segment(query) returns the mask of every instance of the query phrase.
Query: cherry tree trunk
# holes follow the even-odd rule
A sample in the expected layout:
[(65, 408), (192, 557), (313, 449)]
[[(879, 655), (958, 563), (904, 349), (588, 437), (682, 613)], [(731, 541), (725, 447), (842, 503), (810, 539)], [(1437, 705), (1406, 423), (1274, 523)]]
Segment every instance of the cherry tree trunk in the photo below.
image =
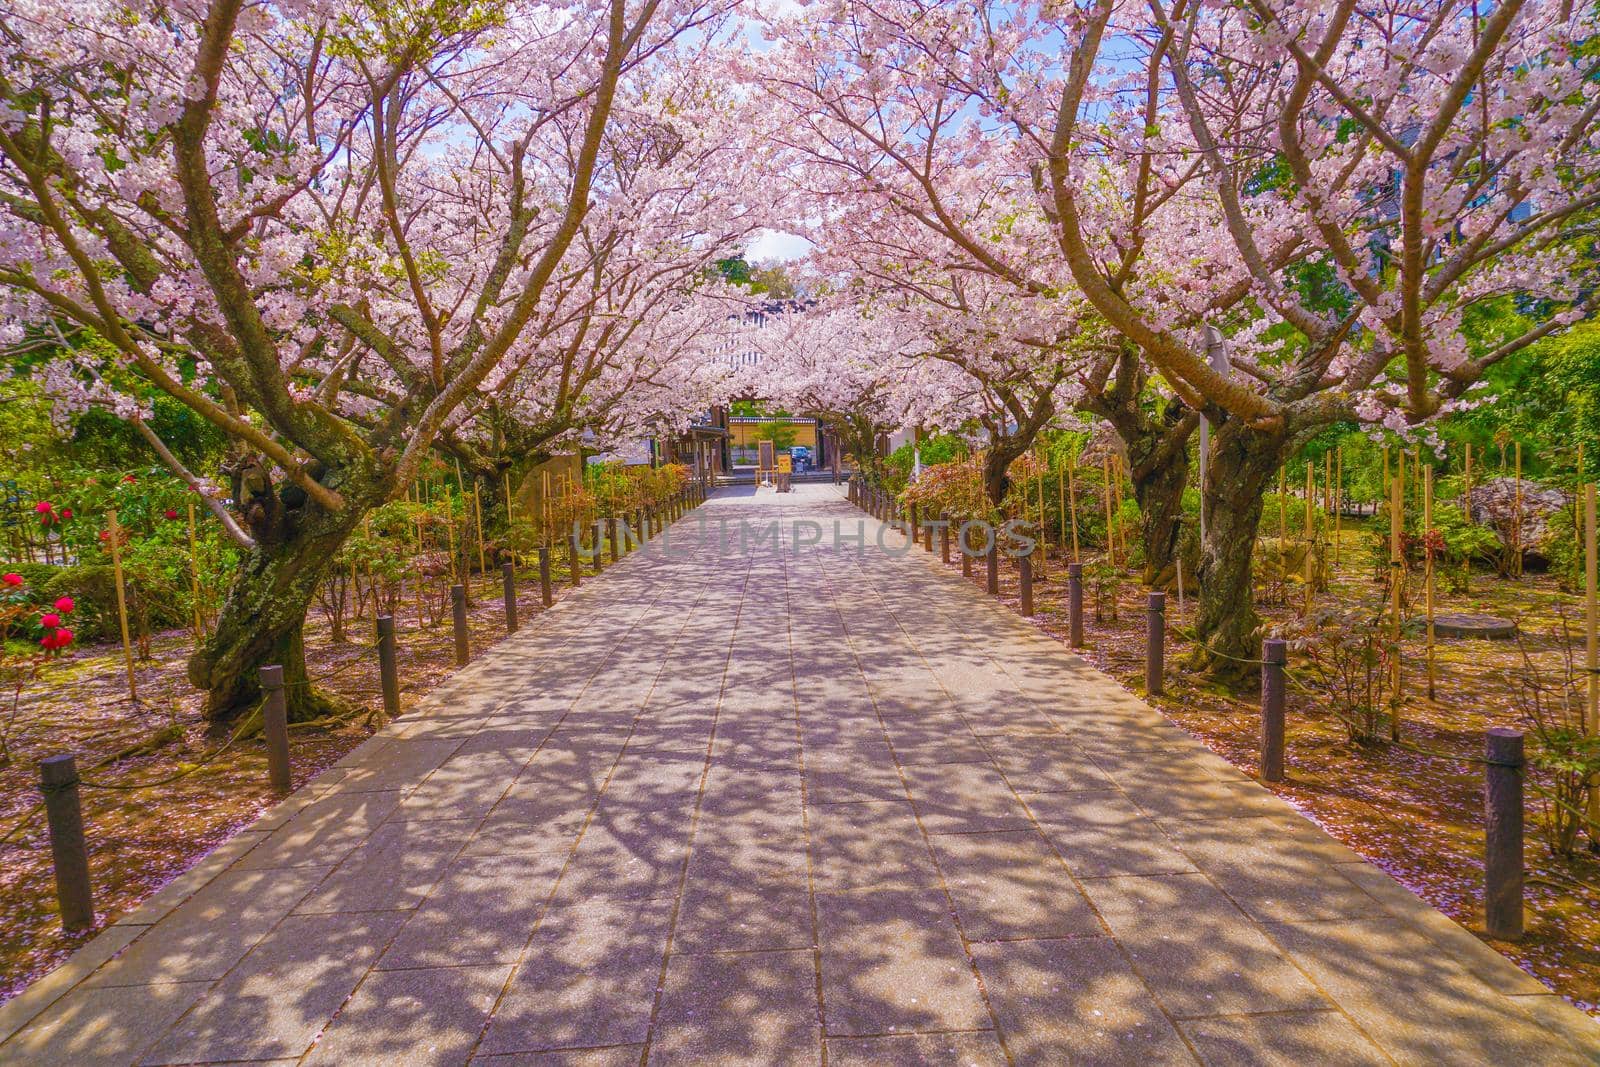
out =
[(277, 664), (283, 666), (290, 721), (305, 721), (326, 715), (336, 704), (313, 690), (306, 670), (303, 639), (305, 617), (319, 585), (332, 570), (338, 552), (367, 510), (352, 502), (338, 513), (311, 506), (281, 512), (266, 530), (254, 523), (259, 543), (246, 554), (212, 633), (187, 661), (190, 682), (206, 692), (204, 716), (213, 721), (228, 720), (253, 707), (260, 696), (258, 673), (262, 665)]
[(1198, 579), (1200, 594), (1196, 628), (1198, 640), (1191, 665), (1227, 682), (1239, 683), (1258, 675), (1260, 618), (1254, 610), (1253, 555), (1266, 492), (1272, 487), (1286, 447), (1284, 438), (1226, 423), (1214, 432), (1202, 505), (1205, 517), (1205, 536), (1202, 542)]
[(1000, 508), (1011, 486), (1008, 470), (1011, 464), (1031, 447), (1033, 435), (1025, 437), (997, 437), (992, 440), (984, 454), (982, 475), (984, 492), (988, 503), (996, 509)]
[(1140, 510), (1140, 532), (1144, 556), (1144, 580), (1146, 584), (1164, 586), (1174, 581), (1183, 516), (1183, 495), (1187, 486), (1190, 466), (1186, 450), (1180, 449), (1165, 462), (1145, 468), (1134, 465), (1132, 476), (1134, 494)]

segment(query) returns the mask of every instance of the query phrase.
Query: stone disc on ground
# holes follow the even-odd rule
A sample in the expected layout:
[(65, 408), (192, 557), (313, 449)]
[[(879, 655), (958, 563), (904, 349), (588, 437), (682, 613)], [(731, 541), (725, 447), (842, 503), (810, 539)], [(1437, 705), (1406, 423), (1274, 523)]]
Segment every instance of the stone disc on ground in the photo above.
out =
[(1435, 616), (1434, 629), (1436, 636), (1443, 637), (1478, 639), (1509, 639), (1517, 634), (1517, 625), (1515, 621), (1494, 616), (1464, 613), (1447, 613)]

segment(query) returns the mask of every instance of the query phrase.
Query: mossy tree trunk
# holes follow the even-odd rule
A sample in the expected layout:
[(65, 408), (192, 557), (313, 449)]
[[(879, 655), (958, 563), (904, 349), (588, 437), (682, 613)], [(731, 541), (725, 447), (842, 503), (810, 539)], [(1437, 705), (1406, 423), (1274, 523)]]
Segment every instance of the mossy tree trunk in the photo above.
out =
[(1175, 397), (1149, 396), (1148, 381), (1136, 349), (1127, 345), (1116, 359), (1114, 373), (1108, 373), (1107, 381), (1093, 382), (1080, 405), (1084, 410), (1106, 419), (1123, 443), (1128, 457), (1129, 474), (1141, 517), (1141, 538), (1145, 564), (1143, 580), (1151, 585), (1167, 585), (1174, 581), (1178, 546), (1182, 529), (1183, 497), (1189, 478), (1188, 443), (1199, 424), (1199, 415)]
[[(1179, 546), (1183, 524), (1183, 495), (1188, 483), (1190, 465), (1186, 448), (1180, 445), (1166, 460), (1153, 462), (1142, 462), (1136, 458), (1129, 463), (1135, 498), (1140, 509), (1140, 532), (1144, 556), (1144, 583), (1154, 586), (1166, 586), (1175, 582)], [(1147, 446), (1153, 442), (1146, 440), (1137, 443)]]
[(337, 707), (336, 703), (314, 689), (305, 667), (304, 620), (321, 582), (330, 574), (340, 549), (370, 508), (382, 498), (376, 487), (340, 486), (346, 505), (337, 511), (322, 508), (293, 486), (274, 487), (258, 467), (240, 480), (239, 498), (247, 525), (257, 544), (244, 557), (213, 631), (188, 660), (189, 681), (206, 693), (203, 715), (213, 721), (227, 721), (252, 708), (260, 698), (259, 668), (275, 664), (283, 667), (290, 721), (304, 721), (324, 716)]
[(1190, 664), (1225, 682), (1240, 683), (1258, 675), (1260, 619), (1254, 608), (1253, 557), (1265, 496), (1292, 444), (1285, 435), (1244, 428), (1236, 421), (1225, 421), (1214, 429), (1202, 505), (1205, 521), (1198, 577), (1200, 592), (1196, 626), (1197, 644)]
[(982, 474), (985, 497), (992, 508), (1000, 508), (1012, 484), (1009, 474), (1009, 466), (1030, 449), (1037, 435), (1037, 430), (1026, 434), (992, 434), (991, 439), (983, 455)]

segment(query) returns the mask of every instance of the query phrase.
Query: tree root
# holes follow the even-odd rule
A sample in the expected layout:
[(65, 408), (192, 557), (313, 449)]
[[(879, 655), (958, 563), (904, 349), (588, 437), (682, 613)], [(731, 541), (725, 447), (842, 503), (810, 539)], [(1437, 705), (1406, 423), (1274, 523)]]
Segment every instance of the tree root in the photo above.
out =
[(96, 761), (89, 769), (96, 770), (115, 764), (127, 759), (150, 754), (183, 737), (184, 728), (175, 722), (162, 728), (149, 738), (125, 747)]

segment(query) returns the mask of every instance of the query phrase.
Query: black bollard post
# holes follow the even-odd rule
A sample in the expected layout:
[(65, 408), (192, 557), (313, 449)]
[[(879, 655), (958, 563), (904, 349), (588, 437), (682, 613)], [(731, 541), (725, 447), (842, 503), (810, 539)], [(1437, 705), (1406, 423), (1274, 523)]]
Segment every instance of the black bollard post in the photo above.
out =
[(541, 546), (538, 550), (540, 583), (541, 581), (541, 598), (543, 607), (548, 608), (553, 604), (553, 597), (550, 564), (550, 548)]
[(287, 729), (287, 708), (283, 669), (281, 665), (266, 665), (259, 669), (260, 685), (263, 691), (263, 735), (266, 743), (270, 785), (278, 793), (288, 793), (292, 788)]
[(1261, 752), (1258, 772), (1263, 781), (1275, 782), (1284, 781), (1285, 743), (1286, 642), (1281, 639), (1269, 639), (1263, 642), (1262, 667)]
[(1033, 596), (1033, 573), (1031, 552), (1018, 558), (1020, 597), (1021, 603), (1020, 607), (1021, 613), (1024, 617), (1032, 617), (1034, 613)]
[(940, 539), (942, 563), (948, 565), (950, 561), (950, 520), (948, 515), (941, 513)]
[(620, 537), (621, 520), (613, 514), (609, 519), (610, 533), (610, 551), (613, 564), (619, 561), (621, 552)]
[(1519, 941), (1524, 933), (1523, 906), (1524, 864), (1524, 735), (1520, 730), (1495, 726), (1487, 731), (1485, 749), (1486, 766), (1485, 925), (1488, 936), (1497, 940)]
[(958, 545), (961, 554), (962, 570), (962, 578), (971, 578), (973, 570), (973, 557), (971, 546), (963, 528), (958, 534)]
[(911, 547), (917, 546), (921, 539), (920, 510), (916, 504), (912, 503), (908, 507), (910, 539)]
[(516, 596), (515, 571), (514, 565), (510, 562), (506, 562), (502, 565), (503, 579), (503, 596), (507, 633), (515, 633), (518, 628), (517, 601)]
[(79, 792), (79, 781), (74, 756), (64, 754), (45, 758), (40, 763), (40, 787), (43, 794), (52, 854), (57, 896), (63, 929), (69, 933), (91, 928), (94, 924), (94, 911)]
[(467, 623), (467, 614), (465, 588), (458, 584), (451, 587), (452, 608), (455, 651), (455, 662), (457, 666), (465, 666), (470, 660), (470, 653)]
[(398, 715), (400, 711), (396, 639), (393, 616), (381, 616), (376, 619), (381, 686), (385, 715), (391, 718)]
[(999, 576), (998, 536), (990, 536), (989, 545), (986, 555), (986, 590), (991, 595), (998, 595), (1000, 591)]
[(1148, 594), (1147, 609), (1147, 645), (1145, 681), (1147, 695), (1158, 696), (1164, 692), (1165, 591), (1153, 591)]
[(579, 535), (575, 532), (568, 535), (569, 562), (570, 577), (569, 577), (570, 585), (576, 588), (581, 585), (581, 569), (580, 540)]
[(593, 525), (594, 553), (592, 560), (593, 573), (597, 574), (601, 573), (603, 562), (603, 550), (605, 538), (605, 527), (604, 520), (596, 518)]
[(1083, 625), (1083, 588), (1081, 563), (1068, 563), (1069, 620), (1069, 643), (1071, 647), (1080, 648), (1084, 646)]

